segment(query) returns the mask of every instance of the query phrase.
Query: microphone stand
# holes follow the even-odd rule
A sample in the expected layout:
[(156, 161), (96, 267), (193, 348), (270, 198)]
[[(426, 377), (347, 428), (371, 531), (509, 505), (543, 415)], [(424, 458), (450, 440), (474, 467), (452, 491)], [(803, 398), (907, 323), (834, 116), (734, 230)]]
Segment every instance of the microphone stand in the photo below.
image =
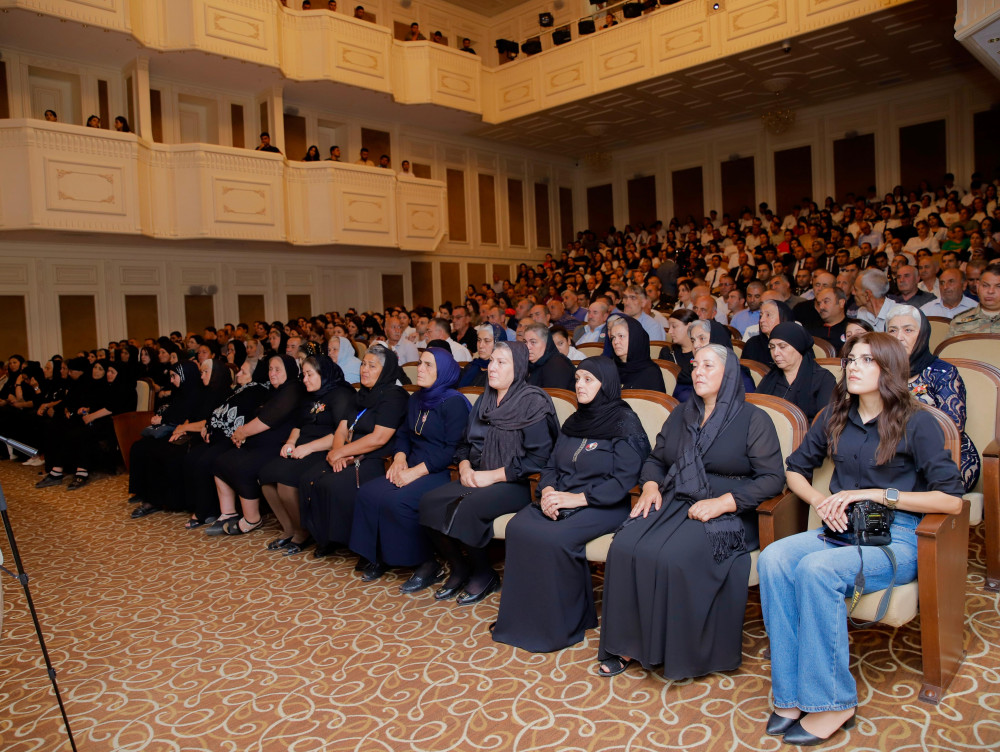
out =
[[(29, 577), (25, 572), (8, 515), (6, 499), (0, 484), (0, 513), (18, 574), (7, 573), (19, 581), (23, 589), (50, 680), (56, 697), (72, 750), (78, 752), (56, 679), (56, 672), (52, 665), (45, 643), (43, 635), (28, 585)], [(30, 457), (34, 457), (38, 454), (38, 450), (23, 444), (15, 440), (0, 436), (0, 444), (4, 444)]]

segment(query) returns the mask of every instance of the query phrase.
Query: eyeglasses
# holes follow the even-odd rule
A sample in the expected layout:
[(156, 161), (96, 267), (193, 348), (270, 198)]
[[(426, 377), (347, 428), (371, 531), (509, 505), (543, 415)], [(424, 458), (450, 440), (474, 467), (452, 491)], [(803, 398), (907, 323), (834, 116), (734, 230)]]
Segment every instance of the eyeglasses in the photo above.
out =
[(842, 368), (846, 368), (851, 365), (869, 367), (875, 362), (875, 358), (869, 354), (857, 357), (851, 356), (841, 359)]

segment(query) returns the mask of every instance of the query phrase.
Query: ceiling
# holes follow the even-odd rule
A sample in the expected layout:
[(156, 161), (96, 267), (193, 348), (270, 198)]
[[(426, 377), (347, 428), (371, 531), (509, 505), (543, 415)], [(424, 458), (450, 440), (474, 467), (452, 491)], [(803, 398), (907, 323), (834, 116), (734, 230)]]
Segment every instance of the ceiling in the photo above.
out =
[[(503, 123), (478, 128), (470, 135), (576, 158), (598, 147), (607, 150), (753, 119), (774, 106), (798, 109), (904, 84), (912, 84), (940, 75), (981, 68), (975, 58), (954, 38), (954, 6), (940, 0), (918, 0), (798, 37), (787, 55), (777, 43), (746, 52)], [(774, 79), (784, 79), (782, 94), (772, 93)]]

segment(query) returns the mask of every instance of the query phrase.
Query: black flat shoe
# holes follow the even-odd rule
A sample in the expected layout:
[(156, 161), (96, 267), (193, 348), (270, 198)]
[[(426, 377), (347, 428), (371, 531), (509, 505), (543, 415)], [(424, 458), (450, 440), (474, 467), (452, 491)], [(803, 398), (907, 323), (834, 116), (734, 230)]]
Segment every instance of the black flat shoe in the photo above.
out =
[(447, 586), (447, 584), (437, 590), (434, 594), (434, 598), (439, 601), (448, 600), (459, 594), (463, 589), (467, 581), (463, 580), (454, 586)]
[(783, 740), (785, 744), (801, 746), (816, 746), (832, 738), (838, 731), (843, 730), (847, 731), (853, 728), (856, 723), (856, 712), (826, 738), (817, 737), (804, 729), (799, 722), (801, 718), (796, 720), (795, 724), (784, 734)]
[(39, 489), (63, 484), (65, 477), (64, 475), (56, 476), (49, 473), (40, 481), (35, 484), (35, 487)]
[(131, 519), (138, 519), (162, 511), (162, 508), (150, 506), (140, 506), (131, 513)]
[(776, 713), (772, 712), (768, 719), (766, 727), (766, 734), (773, 736), (782, 736), (806, 714), (803, 714), (798, 718), (788, 718), (781, 716)]
[(225, 534), (224, 526), (226, 522), (235, 519), (239, 519), (239, 515), (235, 513), (231, 516), (222, 515), (218, 518), (205, 529), (205, 534), (211, 536), (217, 536)]
[(274, 539), (267, 544), (267, 550), (278, 550), (287, 547), (292, 541), (292, 537), (288, 536), (290, 537)]
[(314, 541), (311, 536), (301, 542), (297, 543), (290, 540), (282, 555), (285, 556), (291, 556), (299, 554), (306, 550), (313, 545), (315, 541)]
[(312, 555), (315, 558), (323, 558), (332, 555), (336, 550), (336, 545), (331, 543), (325, 543), (317, 546)]
[(354, 567), (354, 572), (363, 572), (371, 563), (367, 559), (363, 557), (359, 557)]
[(369, 563), (363, 571), (361, 579), (365, 582), (371, 582), (379, 579), (384, 575), (388, 568), (387, 565), (376, 562), (374, 563)]
[(75, 491), (88, 485), (91, 481), (89, 476), (75, 475), (66, 488), (66, 491)]
[(140, 495), (136, 494), (128, 498), (127, 502), (131, 504), (134, 503), (138, 503), (143, 501), (143, 499)]
[(479, 593), (473, 595), (466, 592), (458, 596), (456, 601), (457, 605), (471, 605), (480, 602), (494, 592), (500, 589), (500, 577), (494, 573), (493, 577)]
[(419, 592), (444, 579), (445, 574), (443, 568), (430, 576), (424, 577), (415, 574), (399, 587), (400, 593), (409, 594)]
[(615, 676), (622, 673), (630, 666), (637, 662), (633, 659), (626, 659), (616, 656), (600, 661), (597, 672), (599, 676), (607, 678)]

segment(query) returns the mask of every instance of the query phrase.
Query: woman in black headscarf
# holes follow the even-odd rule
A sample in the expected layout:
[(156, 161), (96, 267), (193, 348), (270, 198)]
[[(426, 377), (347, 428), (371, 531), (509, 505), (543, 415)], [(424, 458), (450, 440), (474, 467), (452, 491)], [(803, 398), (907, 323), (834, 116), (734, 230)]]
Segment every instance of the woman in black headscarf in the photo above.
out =
[(750, 567), (750, 551), (758, 546), (756, 505), (780, 492), (783, 486), (782, 457), (773, 423), (762, 410), (746, 402), (736, 353), (711, 343), (695, 351), (693, 374), (695, 396), (670, 414), (640, 475), (641, 495), (628, 520), (614, 537), (607, 560), (600, 654), (602, 677), (621, 673), (635, 660), (648, 669), (659, 664), (666, 679), (681, 679), (738, 668), (742, 657), (741, 641)]
[(795, 320), (791, 308), (781, 300), (766, 300), (760, 306), (759, 333), (747, 340), (740, 356), (744, 359), (757, 361), (773, 369), (774, 365), (768, 345), (770, 334), (774, 327), (781, 323)]
[(757, 387), (757, 392), (782, 398), (796, 405), (803, 411), (810, 422), (820, 410), (828, 404), (836, 382), (833, 374), (816, 363), (813, 348), (814, 341), (812, 335), (797, 323), (790, 321), (778, 324), (771, 331), (768, 345), (775, 366), (761, 381)]
[(416, 384), (421, 388), (409, 398), (406, 419), (397, 433), (393, 461), (385, 475), (366, 482), (357, 493), (349, 547), (370, 563), (361, 577), (367, 581), (378, 579), (390, 566), (416, 567), (414, 574), (399, 590), (404, 593), (417, 592), (444, 578), (440, 565), (434, 558), (425, 530), (419, 523), (419, 502), (424, 493), (450, 482), (449, 467), (466, 425), (470, 409), (469, 400), (453, 388), (461, 371), (448, 348), (430, 346), (420, 356)]
[(675, 363), (680, 369), (672, 396), (682, 402), (688, 399), (692, 391), (691, 362), (693, 355), (694, 347), (688, 335), (688, 326), (699, 318), (693, 311), (683, 308), (677, 308), (668, 316), (668, 332), (672, 343), (660, 349), (659, 359)]
[(608, 334), (606, 338), (603, 355), (612, 359), (617, 368), (622, 389), (641, 389), (665, 392), (665, 386), (662, 374), (658, 366), (651, 359), (648, 335), (639, 322), (630, 316), (614, 315), (607, 322)]
[(979, 453), (965, 430), (967, 413), (967, 396), (965, 384), (957, 368), (931, 353), (929, 345), (931, 330), (929, 321), (922, 311), (912, 306), (901, 304), (890, 309), (887, 319), (886, 332), (901, 342), (909, 355), (909, 371), (908, 386), (911, 393), (919, 402), (936, 407), (949, 416), (956, 425), (961, 437), (960, 469), (966, 491), (971, 491), (977, 484), (981, 469), (981, 461)]
[(648, 438), (637, 415), (622, 399), (617, 367), (606, 357), (589, 357), (579, 364), (576, 375), (577, 411), (565, 420), (552, 453), (538, 481), (538, 501), (517, 513), (506, 528), (505, 578), (498, 619), (493, 634), (494, 640), (535, 652), (551, 652), (582, 641), (585, 631), (598, 625), (589, 566), (585, 552), (587, 542), (616, 530), (629, 515), (629, 494), (650, 451)]
[(420, 501), (420, 523), (428, 528), (434, 548), (450, 566), (450, 577), (435, 594), (437, 600), (449, 599), (466, 589), (457, 602), (462, 605), (476, 603), (499, 588), (499, 577), (492, 567), (486, 548), (493, 536), (493, 520), (502, 515), (519, 511), (530, 502), (528, 476), (543, 469), (559, 430), (554, 407), (548, 393), (525, 382), (528, 369), (528, 349), (522, 342), (497, 343), (491, 356), (487, 387), (470, 415), (463, 440), (455, 453), (460, 479), (426, 493)]
[(472, 386), (485, 387), (487, 378), (487, 372), (490, 356), (496, 343), (507, 341), (506, 331), (503, 327), (490, 323), (485, 323), (476, 328), (477, 336), (477, 357), (467, 364), (462, 372), (458, 385), (459, 387)]
[(220, 504), (213, 473), (214, 460), (234, 447), (231, 438), (237, 429), (253, 421), (262, 405), (272, 393), (270, 382), (255, 382), (252, 364), (247, 360), (240, 367), (236, 374), (234, 387), (226, 396), (224, 401), (213, 410), (200, 428), (200, 439), (193, 440), (191, 448), (183, 461), (183, 479), (186, 504), (192, 513), (184, 528), (193, 529), (215, 522), (220, 513)]
[(190, 361), (184, 361), (176, 366), (184, 380), (179, 379), (178, 398), (172, 402), (168, 410), (172, 428), (169, 435), (160, 437), (146, 436), (132, 446), (129, 463), (129, 491), (134, 494), (128, 501), (142, 503), (131, 514), (131, 518), (137, 519), (162, 510), (179, 511), (190, 509), (189, 499), (184, 492), (184, 460), (189, 451), (191, 435), (200, 434), (209, 416), (226, 398), (232, 383), (230, 370), (222, 360), (213, 357), (196, 365)]
[[(396, 383), (399, 369), (397, 355), (383, 344), (373, 344), (362, 360), (360, 372), (361, 386), (354, 398), (354, 403), (337, 427), (330, 450), (321, 466), (301, 475), (299, 480), (301, 525), (318, 542), (314, 557), (327, 556), (335, 550), (337, 544), (346, 544), (350, 538), (357, 491), (365, 483), (385, 473), (384, 457), (392, 451), (391, 443), (406, 413), (409, 394)], [(359, 560), (358, 569), (364, 569), (369, 562)]]
[[(254, 419), (234, 430), (231, 437), (233, 447), (216, 459), (213, 468), (222, 514), (205, 533), (212, 535), (223, 533), (230, 535), (246, 534), (259, 528), (263, 522), (260, 506), (261, 489), (257, 478), (258, 468), (275, 455), (292, 428), (299, 408), (303, 391), (295, 358), (287, 355), (277, 355), (270, 358), (268, 367), (269, 379), (273, 391)], [(236, 510), (237, 496), (242, 510), (242, 516)]]
[(304, 475), (324, 465), (326, 453), (333, 447), (333, 434), (354, 404), (355, 392), (345, 380), (341, 369), (326, 354), (308, 356), (303, 362), (302, 371), (303, 383), (307, 394), (301, 406), (297, 422), (278, 454), (264, 465), (258, 476), (264, 496), (282, 527), (282, 534), (267, 545), (269, 550), (284, 549), (284, 555), (299, 554), (314, 542), (301, 525), (299, 514), (299, 482)]
[(100, 463), (111, 464), (113, 456), (119, 452), (112, 417), (136, 409), (135, 379), (120, 374), (117, 365), (101, 359), (93, 364), (91, 381), (66, 409), (67, 422), (60, 426), (45, 452), (49, 473), (35, 487), (42, 488), (61, 484), (65, 468), (75, 467), (74, 478), (67, 487), (70, 492), (90, 484), (89, 471)]

